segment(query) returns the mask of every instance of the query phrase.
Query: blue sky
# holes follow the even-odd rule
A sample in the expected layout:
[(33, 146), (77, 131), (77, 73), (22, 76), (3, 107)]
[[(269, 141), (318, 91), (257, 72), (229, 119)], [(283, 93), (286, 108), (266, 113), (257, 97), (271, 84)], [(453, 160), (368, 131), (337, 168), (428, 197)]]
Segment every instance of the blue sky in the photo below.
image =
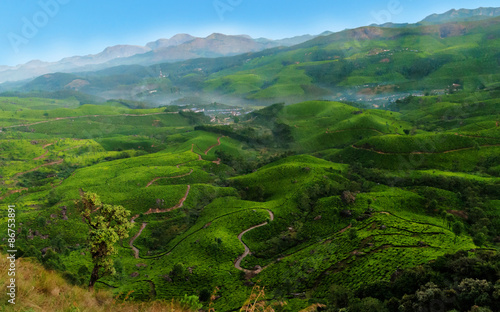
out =
[(247, 34), (253, 37), (265, 37), (275, 39), (304, 34), (317, 34), (326, 30), (337, 31), (387, 21), (388, 18), (393, 22), (416, 22), (433, 13), (442, 13), (450, 9), (500, 6), (497, 0), (456, 1), (416, 0), (363, 0), (359, 1), (319, 0), (298, 1), (300, 0), (146, 0), (139, 1), (122, 0), (1, 0), (0, 5), (0, 65), (15, 65), (35, 59), (46, 61), (55, 61), (67, 56), (93, 54), (98, 53), (108, 46), (119, 44), (131, 44), (142, 45), (160, 38), (168, 38), (178, 33), (186, 33), (203, 37), (215, 32), (230, 34)]

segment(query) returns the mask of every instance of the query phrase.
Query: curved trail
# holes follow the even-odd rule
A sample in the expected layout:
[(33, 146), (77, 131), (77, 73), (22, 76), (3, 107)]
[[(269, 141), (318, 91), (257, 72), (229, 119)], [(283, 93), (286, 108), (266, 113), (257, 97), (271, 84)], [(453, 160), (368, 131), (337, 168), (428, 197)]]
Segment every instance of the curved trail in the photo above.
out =
[(40, 160), (45, 158), (48, 153), (48, 151), (45, 151), (44, 154), (33, 159), (34, 160)]
[[(37, 160), (44, 159), (48, 153), (48, 151), (46, 150), (43, 155), (37, 157), (32, 160)], [(49, 146), (53, 145), (55, 143), (50, 143), (45, 145), (41, 148), (45, 149)]]
[[(147, 257), (140, 257), (143, 259), (158, 259), (165, 256), (169, 255), (173, 250), (189, 237), (205, 229), (205, 227), (201, 227), (183, 238), (179, 241), (173, 246), (169, 249), (158, 254), (154, 256)], [(212, 220), (211, 222), (218, 220), (232, 214), (237, 213), (248, 210), (249, 209), (244, 209), (242, 210), (236, 211), (234, 212), (219, 216)], [(294, 196), (288, 196), (290, 197), (286, 197), (282, 205), (285, 205)], [(260, 208), (255, 208), (253, 209), (261, 210), (265, 210), (269, 211), (268, 209)], [(293, 194), (297, 195), (299, 191), (297, 191)], [(274, 214), (272, 216), (274, 219)], [(240, 207), (235, 207), (238, 208), (242, 208)]]
[[(152, 256), (146, 257), (141, 257), (139, 258), (146, 259), (158, 259), (164, 256), (168, 255), (178, 246), (188, 238), (206, 229), (208, 225), (217, 220), (219, 220), (228, 216), (246, 211), (248, 211), (248, 209), (243, 209), (241, 210), (235, 211), (216, 217), (209, 222), (185, 236), (173, 246), (170, 249), (162, 251), (161, 253)], [(261, 208), (255, 208), (253, 209), (260, 210), (266, 210), (267, 212), (267, 209)], [(238, 207), (236, 208), (240, 208), (242, 207)]]
[(171, 211), (182, 207), (189, 194), (191, 186), (189, 185), (187, 185), (187, 189), (185, 194), (179, 201), (179, 203), (174, 206), (170, 208), (161, 210), (157, 208), (155, 209), (151, 208), (146, 212), (144, 213), (145, 215), (157, 213), (162, 213), (169, 212)]
[[(234, 264), (235, 268), (246, 273), (251, 273), (256, 274), (260, 273), (263, 269), (251, 270), (245, 269), (241, 267), (241, 261), (251, 253), (249, 248), (242, 240), (243, 235), (250, 231), (268, 224), (268, 222), (266, 222), (252, 227), (240, 233), (238, 236), (239, 241), (242, 243), (245, 249), (244, 253), (238, 257)], [(270, 220), (273, 221), (274, 219), (274, 215), (272, 211), (268, 210), (267, 211), (269, 212), (270, 216)]]
[(174, 114), (178, 114), (178, 112), (159, 112), (161, 113), (139, 114), (130, 114), (108, 115), (88, 115), (80, 116), (64, 117), (60, 117), (48, 120), (40, 121), (28, 124), (13, 125), (5, 127), (5, 128), (9, 128), (22, 127), (36, 125), (55, 121), (73, 119), (83, 118), (96, 117), (117, 117), (121, 116), (134, 117), (151, 116), (153, 115)]
[(44, 164), (36, 167), (36, 168), (28, 170), (23, 172), (17, 173), (17, 174), (12, 177), (15, 178), (16, 178), (24, 174), (35, 171), (40, 168), (45, 166), (49, 166), (53, 165), (60, 164), (65, 160), (61, 159), (56, 161)]
[[(157, 208), (153, 209), (154, 208), (150, 208), (146, 213), (145, 211), (144, 215), (159, 213), (162, 213), (169, 212), (176, 209), (180, 208), (183, 206), (184, 202), (189, 194), (191, 186), (189, 185), (187, 185), (187, 189), (185, 194), (179, 201), (179, 203), (174, 206), (170, 208), (161, 210)], [(130, 222), (134, 223), (136, 218), (137, 219), (140, 215), (141, 214), (138, 214), (132, 217)]]
[(193, 173), (194, 169), (191, 169), (190, 172), (182, 175), (171, 177), (158, 177), (149, 182), (146, 186), (146, 188), (150, 186), (157, 181), (161, 179), (170, 179), (179, 178), (191, 175)]
[(194, 146), (195, 144), (193, 143), (191, 148), (191, 152), (192, 152), (198, 155), (198, 161), (201, 161), (202, 160), (202, 156), (199, 154), (194, 152)]
[[(458, 152), (462, 151), (475, 149), (477, 147), (470, 147), (457, 149), (438, 152), (424, 152), (418, 151), (403, 153), (405, 152), (385, 152), (369, 148), (366, 148), (358, 146), (352, 145), (352, 148), (360, 150), (364, 150), (374, 152), (378, 154), (385, 155), (408, 155), (413, 154), (411, 155), (422, 154), (445, 154), (454, 152)], [(496, 147), (500, 146), (500, 144), (496, 144), (492, 145), (482, 145), (479, 147)]]
[(221, 158), (219, 158), (215, 161), (213, 161), (211, 162), (217, 165), (220, 165), (221, 163)]
[(132, 249), (134, 253), (134, 256), (137, 260), (139, 257), (139, 251), (133, 244), (135, 240), (139, 237), (144, 229), (147, 225), (147, 223), (143, 222), (145, 223), (142, 223), (141, 227), (137, 234), (130, 240), (129, 245)]
[(28, 188), (21, 188), (23, 189), (13, 190), (9, 191), (4, 194), (4, 195), (0, 197), (0, 200), (3, 200), (9, 196), (16, 193), (20, 193), (20, 192), (28, 190)]
[[(157, 208), (156, 209), (150, 208), (144, 215), (169, 212), (179, 208), (183, 207), (184, 203), (188, 196), (190, 191), (191, 185), (187, 185), (187, 189), (184, 196), (179, 200), (178, 204), (170, 208), (165, 209), (161, 209)], [(141, 228), (137, 234), (130, 240), (129, 245), (132, 249), (134, 253), (135, 258), (138, 259), (139, 257), (139, 251), (133, 244), (136, 239), (142, 234), (142, 232), (147, 225), (145, 221), (141, 226)], [(190, 172), (182, 175), (171, 177), (159, 177), (155, 178), (146, 185), (146, 188), (150, 186), (157, 181), (161, 179), (168, 179), (179, 178), (191, 175), (195, 169), (191, 169)], [(220, 137), (217, 139), (218, 143), (212, 146), (205, 151), (205, 155), (213, 148), (217, 146), (221, 145)], [(141, 215), (137, 214), (131, 218), (130, 222), (135, 223), (135, 219), (136, 219)], [(198, 153), (198, 161), (203, 161), (202, 156)], [(194, 153), (194, 145), (193, 143), (190, 151)], [(271, 220), (274, 220), (274, 216), (270, 210)], [(179, 164), (175, 166), (178, 168), (184, 164)], [(220, 159), (214, 163), (220, 164)]]
[[(59, 159), (59, 160), (44, 164), (38, 166), (32, 169), (26, 171), (20, 172), (15, 174), (12, 178), (15, 179), (24, 174), (32, 172), (37, 170), (42, 167), (60, 164), (64, 161), (63, 159)], [(9, 196), (13, 194), (28, 190), (28, 188), (23, 188), (15, 190), (7, 191), (4, 195), (0, 196), (0, 200), (3, 200)], [(48, 152), (46, 150), (44, 154), (33, 159), (34, 160), (40, 160), (46, 157), (46, 156)], [(50, 143), (43, 146), (44, 149), (49, 146), (53, 145), (55, 143)], [(17, 185), (18, 181), (14, 183), (13, 186)]]
[(352, 224), (349, 225), (345, 228), (343, 229), (338, 232), (340, 234), (345, 232), (352, 227)]
[(218, 136), (217, 141), (218, 143), (211, 146), (206, 150), (205, 149), (204, 153), (206, 156), (210, 150), (216, 147), (221, 145), (221, 141), (220, 140), (223, 136), (219, 137)]
[[(179, 203), (174, 206), (170, 208), (161, 210), (162, 209), (154, 208), (156, 209), (151, 208), (146, 212), (143, 214), (146, 215), (158, 213), (162, 213), (169, 212), (176, 209), (181, 208), (183, 205), (185, 200), (186, 200), (190, 190), (191, 185), (187, 185), (187, 190), (184, 196), (180, 199)], [(141, 214), (138, 214), (132, 217), (130, 222), (134, 223), (136, 218), (137, 219), (140, 215)]]
[[(146, 213), (143, 213), (146, 215), (151, 214), (168, 212), (182, 207), (184, 203), (185, 199), (186, 200), (190, 190), (190, 186), (189, 184), (186, 192), (183, 198), (181, 198), (178, 204), (170, 208), (163, 210), (150, 208)], [(133, 245), (134, 241), (142, 234), (142, 232), (147, 225), (147, 223), (143, 222), (139, 231), (134, 237), (130, 240), (129, 245), (132, 249), (134, 253), (135, 258), (138, 259), (139, 257), (139, 250), (134, 246)], [(130, 222), (135, 224), (135, 219), (136, 219), (140, 216), (139, 214), (132, 217), (132, 218)]]

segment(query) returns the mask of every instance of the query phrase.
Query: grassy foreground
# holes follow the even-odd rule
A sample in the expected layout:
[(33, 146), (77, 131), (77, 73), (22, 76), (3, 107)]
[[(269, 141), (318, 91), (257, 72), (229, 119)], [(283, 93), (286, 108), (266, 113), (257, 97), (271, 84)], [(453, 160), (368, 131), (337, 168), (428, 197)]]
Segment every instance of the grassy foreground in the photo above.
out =
[[(133, 303), (126, 300), (118, 300), (114, 298), (111, 292), (102, 290), (92, 293), (86, 289), (68, 284), (58, 273), (46, 270), (43, 266), (33, 262), (28, 258), (21, 258), (16, 261), (16, 277), (17, 293), (15, 305), (10, 304), (6, 295), (2, 294), (0, 304), (0, 311), (14, 311), (33, 312), (37, 311), (57, 312), (61, 311), (84, 312), (116, 311), (121, 312), (135, 311), (152, 312), (167, 311), (186, 312), (193, 311), (181, 307), (178, 302), (157, 301), (151, 302)], [(0, 258), (0, 267), (3, 272), (7, 272), (10, 263), (6, 256), (2, 254)], [(7, 274), (3, 274), (0, 278), (0, 283), (5, 290), (9, 284)]]

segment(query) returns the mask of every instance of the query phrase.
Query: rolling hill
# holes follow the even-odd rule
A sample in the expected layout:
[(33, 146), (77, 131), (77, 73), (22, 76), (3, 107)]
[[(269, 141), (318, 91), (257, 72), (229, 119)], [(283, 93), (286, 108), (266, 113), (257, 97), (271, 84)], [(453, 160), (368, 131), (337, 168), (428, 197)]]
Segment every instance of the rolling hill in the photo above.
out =
[[(133, 110), (116, 101), (86, 106), (73, 99), (2, 98), (0, 154), (2, 183), (0, 202), (17, 205), (18, 213), (18, 247), (21, 256), (38, 259), (46, 267), (61, 272), (70, 283), (83, 286), (92, 265), (86, 244), (86, 229), (75, 206), (80, 190), (98, 193), (104, 202), (121, 205), (130, 212), (135, 225), (113, 259), (117, 274), (99, 279), (98, 288), (111, 290), (118, 298), (142, 301), (196, 296), (207, 308), (211, 292), (216, 291), (214, 307), (222, 312), (239, 309), (255, 290), (254, 284), (265, 287), (267, 304), (276, 306), (285, 301), (292, 311), (299, 311), (315, 303), (338, 307), (342, 304), (331, 296), (338, 288), (366, 304), (371, 300), (381, 307), (418, 304), (404, 294), (414, 294), (429, 281), (458, 295), (448, 308), (470, 307), (459, 282), (466, 278), (479, 278), (493, 286), (495, 274), (485, 274), (486, 265), (455, 279), (445, 274), (455, 262), (443, 260), (448, 257), (477, 259), (469, 264), (494, 261), (496, 244), (499, 235), (498, 212), (500, 173), (498, 169), (498, 90), (492, 89), (473, 93), (462, 92), (445, 96), (410, 97), (394, 104), (391, 110), (362, 109), (338, 102), (316, 101), (289, 105), (277, 104), (255, 111), (228, 125), (214, 125), (200, 119), (194, 123), (184, 114), (162, 108)], [(487, 306), (496, 308), (494, 301), (485, 301)], [(492, 297), (491, 286), (483, 296)], [(413, 279), (415, 272), (428, 272)], [(376, 292), (383, 286), (388, 292)]]
[[(230, 57), (196, 59), (175, 63), (164, 63), (148, 67), (138, 65), (117, 67), (96, 72), (42, 76), (24, 86), (23, 90), (54, 90), (54, 86), (64, 89), (71, 88), (84, 92), (105, 97), (123, 97), (144, 100), (169, 102), (197, 91), (202, 97), (218, 98), (222, 101), (241, 101), (270, 103), (277, 100), (298, 102), (313, 99), (359, 100), (372, 101), (378, 105), (384, 104), (391, 96), (428, 93), (441, 94), (462, 90), (472, 91), (489, 87), (498, 81), (499, 56), (497, 51), (499, 39), (498, 34), (500, 19), (495, 17), (485, 20), (398, 28), (364, 27), (318, 37), (295, 46), (270, 49), (259, 52), (252, 52)], [(205, 45), (195, 40), (185, 44), (192, 46)], [(251, 40), (244, 37), (236, 40)]]

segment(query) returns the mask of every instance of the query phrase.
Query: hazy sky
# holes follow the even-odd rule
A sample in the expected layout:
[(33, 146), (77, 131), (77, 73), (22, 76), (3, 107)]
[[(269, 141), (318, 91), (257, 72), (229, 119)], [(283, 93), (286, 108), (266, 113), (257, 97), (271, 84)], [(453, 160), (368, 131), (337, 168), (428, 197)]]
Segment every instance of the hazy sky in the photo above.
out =
[(480, 0), (474, 1), (456, 0), (452, 1), (420, 0), (363, 0), (359, 1), (319, 0), (169, 0), (145, 0), (139, 1), (123, 0), (0, 0), (0, 65), (15, 65), (37, 59), (48, 61), (55, 61), (67, 56), (93, 54), (98, 53), (108, 46), (119, 44), (129, 44), (142, 45), (160, 38), (169, 38), (178, 33), (186, 33), (203, 37), (215, 32), (230, 34), (247, 34), (253, 37), (265, 37), (275, 39), (304, 34), (318, 34), (326, 30), (335, 31), (388, 21), (397, 22), (416, 22), (433, 13), (442, 13), (450, 9), (486, 7), (500, 6), (498, 0)]

